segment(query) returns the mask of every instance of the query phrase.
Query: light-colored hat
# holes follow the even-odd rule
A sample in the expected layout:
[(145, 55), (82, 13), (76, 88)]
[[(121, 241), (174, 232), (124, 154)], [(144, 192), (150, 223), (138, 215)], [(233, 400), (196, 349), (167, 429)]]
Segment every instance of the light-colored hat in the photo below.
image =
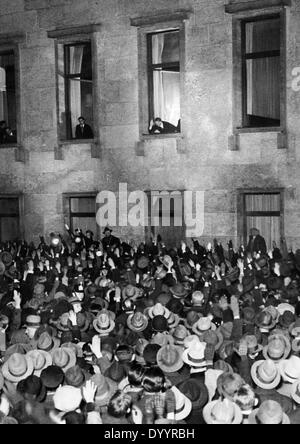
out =
[(222, 400), (217, 400), (209, 402), (203, 409), (203, 415), (204, 419), (207, 424), (241, 424), (243, 417), (241, 409), (234, 403), (227, 399)]
[(173, 329), (173, 328), (177, 327), (180, 321), (180, 317), (172, 312), (170, 312), (170, 316), (168, 317), (168, 321), (169, 329)]
[(138, 298), (140, 294), (140, 292), (138, 288), (130, 284), (128, 284), (124, 289), (123, 287), (122, 294), (123, 300), (128, 299), (134, 300)]
[(2, 373), (5, 379), (11, 382), (18, 382), (25, 379), (29, 376), (33, 374), (34, 366), (33, 362), (27, 355), (23, 355), (18, 353), (13, 353), (8, 359), (2, 366)]
[(299, 404), (300, 404), (300, 379), (299, 379), (293, 383), (291, 391), (291, 396), (296, 403)]
[(91, 381), (95, 383), (97, 387), (97, 389), (95, 397), (95, 403), (99, 406), (104, 406), (108, 404), (112, 396), (117, 390), (118, 386), (116, 382), (107, 377), (104, 376), (100, 374), (96, 374), (92, 376)]
[(271, 389), (275, 388), (279, 385), (281, 378), (279, 370), (277, 365), (272, 360), (268, 359), (269, 360), (260, 360), (254, 362), (251, 368), (251, 376), (256, 385), (264, 389)]
[(269, 340), (268, 344), (263, 348), (263, 355), (266, 360), (269, 359), (274, 360), (272, 361), (278, 362), (281, 360), (286, 359), (289, 354), (291, 350), (291, 344), (287, 337), (284, 335), (276, 335), (274, 336), (270, 336), (268, 340)]
[(179, 324), (175, 329), (172, 334), (173, 334), (174, 342), (177, 345), (184, 345), (184, 342), (185, 338), (189, 335), (189, 333), (185, 326)]
[(279, 313), (279, 315), (283, 315), (285, 311), (289, 311), (294, 314), (295, 314), (295, 306), (294, 308), (291, 304), (285, 303), (280, 303), (276, 308)]
[(36, 343), (37, 349), (47, 352), (49, 352), (55, 348), (58, 348), (60, 344), (60, 340), (58, 338), (54, 337), (53, 337), (47, 332), (43, 332), (40, 336)]
[(189, 416), (192, 410), (192, 403), (190, 399), (186, 396), (175, 386), (174, 385), (171, 389), (173, 392), (175, 396), (175, 420), (178, 421), (183, 420)]
[(184, 364), (182, 358), (182, 353), (183, 351), (181, 347), (172, 345), (171, 344), (161, 347), (157, 354), (157, 363), (159, 367), (164, 371), (162, 372), (171, 373), (176, 372), (183, 367)]
[(39, 328), (41, 323), (41, 317), (38, 315), (28, 315), (26, 318), (26, 326), (29, 327)]
[(147, 316), (140, 312), (135, 312), (137, 313), (130, 314), (127, 319), (127, 324), (129, 328), (133, 331), (137, 332), (141, 332), (145, 330), (147, 328), (148, 324), (148, 320)]
[(163, 316), (167, 319), (169, 318), (170, 314), (170, 312), (166, 307), (159, 303), (158, 303), (153, 306), (149, 308), (148, 313), (149, 317), (152, 319), (156, 316)]
[(208, 317), (202, 317), (193, 325), (192, 330), (195, 334), (200, 335), (209, 330), (216, 330), (216, 325), (213, 323), (212, 323), (210, 318)]
[(204, 367), (206, 366), (206, 362), (204, 354), (206, 346), (206, 344), (198, 340), (198, 342), (193, 342), (190, 347), (183, 351), (182, 358), (185, 363), (192, 367), (198, 367), (196, 368)]
[(102, 310), (93, 321), (93, 325), (95, 330), (101, 335), (99, 336), (107, 336), (115, 327), (115, 322), (111, 317), (108, 311), (106, 311)]
[(76, 355), (73, 349), (65, 347), (61, 348), (57, 348), (51, 351), (52, 361), (53, 365), (59, 367), (65, 372), (76, 364)]
[(248, 418), (249, 424), (290, 424), (290, 421), (288, 417), (284, 412), (282, 408), (278, 402), (271, 400), (265, 400), (259, 408), (252, 411)]
[(53, 397), (54, 405), (57, 410), (64, 412), (68, 412), (75, 411), (79, 407), (82, 400), (81, 388), (72, 387), (74, 386), (64, 385), (66, 386), (60, 386), (56, 391)]
[(293, 383), (300, 379), (300, 359), (298, 356), (292, 355), (289, 359), (281, 361), (278, 366), (279, 366), (279, 370), (282, 377), (284, 381), (291, 383)]
[(28, 352), (27, 355), (32, 361), (34, 366), (34, 375), (38, 376), (39, 377), (43, 369), (44, 369), (52, 365), (52, 357), (50, 353), (42, 350), (35, 349)]

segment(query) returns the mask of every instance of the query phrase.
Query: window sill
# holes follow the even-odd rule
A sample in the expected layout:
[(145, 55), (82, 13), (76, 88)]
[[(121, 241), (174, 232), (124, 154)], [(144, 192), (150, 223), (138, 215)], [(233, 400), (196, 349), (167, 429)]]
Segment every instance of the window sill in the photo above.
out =
[(246, 127), (242, 128), (235, 128), (234, 133), (236, 134), (247, 133), (251, 133), (270, 132), (275, 132), (279, 133), (284, 131), (284, 128), (282, 127)]
[(167, 133), (163, 134), (142, 134), (141, 136), (141, 140), (143, 141), (157, 139), (164, 139), (168, 138), (173, 139), (183, 139), (184, 137), (182, 133)]
[(89, 144), (93, 144), (98, 143), (98, 140), (96, 139), (75, 139), (73, 140), (60, 140), (59, 143), (60, 146), (69, 145), (76, 145)]
[(0, 149), (13, 148), (21, 148), (21, 145), (17, 143), (13, 143), (11, 144), (0, 144)]

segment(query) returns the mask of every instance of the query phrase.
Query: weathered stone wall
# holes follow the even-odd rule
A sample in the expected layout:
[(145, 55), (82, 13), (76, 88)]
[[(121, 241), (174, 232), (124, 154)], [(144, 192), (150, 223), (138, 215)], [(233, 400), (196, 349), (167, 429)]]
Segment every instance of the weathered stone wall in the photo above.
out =
[[(108, 190), (117, 190), (119, 182), (128, 182), (130, 190), (169, 189), (205, 190), (205, 228), (203, 239), (217, 237), (222, 240), (237, 239), (237, 188), (285, 187), (285, 233), (289, 244), (300, 247), (300, 180), (299, 176), (300, 158), (300, 93), (291, 90), (292, 69), (300, 64), (300, 9), (298, 0), (292, 0), (292, 8), (287, 8), (287, 115), (288, 149), (278, 149), (276, 133), (248, 133), (240, 135), (240, 150), (230, 151), (228, 139), (232, 132), (232, 17), (225, 12), (223, 0), (1, 0), (0, 21), (0, 34), (21, 31), (26, 32), (26, 41), (20, 45), (22, 144), (26, 154), (24, 163), (16, 162), (13, 148), (0, 148), (0, 193), (22, 192), (25, 196), (24, 222), (27, 238), (55, 230), (63, 231), (62, 193)], [(138, 117), (138, 72), (137, 29), (130, 26), (130, 18), (165, 10), (172, 11), (186, 7), (194, 8), (190, 18), (186, 23), (185, 107), (187, 111), (185, 119), (184, 149), (179, 151), (175, 139), (149, 140), (144, 144), (144, 156), (137, 156), (136, 145), (139, 139)], [(97, 41), (97, 51), (99, 82), (99, 114), (101, 158), (92, 158), (90, 145), (66, 145), (62, 147), (63, 160), (55, 160), (54, 153), (57, 145), (55, 50), (54, 41), (47, 38), (47, 31), (58, 27), (86, 25), (101, 22), (101, 28)], [(134, 231), (123, 229), (122, 234), (131, 236)], [(144, 232), (140, 229), (134, 232), (141, 238)]]

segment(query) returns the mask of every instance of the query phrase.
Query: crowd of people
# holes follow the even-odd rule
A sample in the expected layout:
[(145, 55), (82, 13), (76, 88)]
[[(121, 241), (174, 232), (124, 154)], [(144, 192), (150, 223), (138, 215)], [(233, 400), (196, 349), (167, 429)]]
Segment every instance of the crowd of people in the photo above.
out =
[(0, 244), (0, 345), (1, 361), (0, 384), (0, 423), (6, 424), (291, 424), (300, 422), (300, 251), (289, 251), (284, 240), (267, 252), (264, 241), (256, 229), (248, 245), (235, 249), (232, 242), (223, 245), (215, 239), (205, 247), (195, 238), (168, 249), (160, 238), (137, 245), (134, 241), (122, 241), (106, 226), (102, 240), (96, 240), (92, 231), (70, 230), (68, 225), (64, 234), (51, 233), (46, 241), (42, 236), (38, 245), (19, 240)]

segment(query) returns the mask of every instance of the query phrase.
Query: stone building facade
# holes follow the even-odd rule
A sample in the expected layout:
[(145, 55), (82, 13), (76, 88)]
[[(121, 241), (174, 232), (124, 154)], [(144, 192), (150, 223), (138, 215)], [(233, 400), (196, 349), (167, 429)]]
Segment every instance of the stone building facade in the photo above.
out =
[[(119, 191), (119, 183), (128, 183), (128, 190), (198, 190), (204, 192), (204, 231), (200, 237), (204, 242), (215, 237), (222, 241), (240, 242), (247, 234), (247, 230), (260, 214), (244, 213), (258, 208), (247, 208), (247, 194), (274, 193), (279, 199), (273, 208), (262, 208), (265, 222), (275, 230), (274, 239), (284, 234), (290, 246), (300, 247), (300, 78), (300, 0), (22, 0), (1, 0), (0, 19), (0, 52), (13, 50), (15, 59), (16, 91), (17, 141), (0, 147), (0, 199), (18, 198), (20, 231), (28, 239), (38, 239), (38, 235), (64, 230), (64, 223), (70, 220), (70, 199), (97, 195), (102, 190)], [(273, 125), (244, 126), (241, 120), (243, 103), (241, 29), (248, 20), (275, 16), (280, 20), (281, 44), (280, 123)], [(147, 109), (147, 34), (171, 29), (180, 29), (180, 78), (181, 132), (172, 134), (149, 135)], [(91, 41), (93, 78), (93, 140), (67, 140), (60, 137), (59, 47), (82, 41)], [(125, 237), (145, 238), (144, 227), (116, 227), (115, 233)], [(5, 224), (11, 219), (3, 218)]]

